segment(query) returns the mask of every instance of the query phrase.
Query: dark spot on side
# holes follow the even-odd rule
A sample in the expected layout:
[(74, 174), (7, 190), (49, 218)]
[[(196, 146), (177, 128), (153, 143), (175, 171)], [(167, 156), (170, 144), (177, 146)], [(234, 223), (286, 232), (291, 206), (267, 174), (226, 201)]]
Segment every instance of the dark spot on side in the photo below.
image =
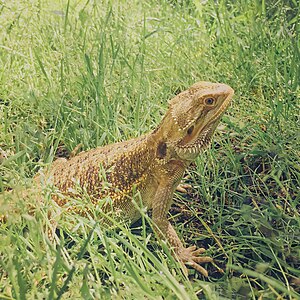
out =
[(159, 142), (157, 149), (156, 154), (157, 157), (162, 159), (163, 158), (166, 156), (167, 152), (167, 146), (165, 142)]

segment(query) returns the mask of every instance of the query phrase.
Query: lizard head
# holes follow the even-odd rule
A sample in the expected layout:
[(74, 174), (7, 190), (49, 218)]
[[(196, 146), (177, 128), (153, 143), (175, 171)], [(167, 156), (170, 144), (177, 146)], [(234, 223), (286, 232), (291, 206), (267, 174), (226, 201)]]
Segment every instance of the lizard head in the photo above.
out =
[(223, 84), (206, 82), (198, 82), (190, 87), (188, 90), (182, 92), (169, 101), (169, 109), (160, 127), (162, 131), (163, 138), (166, 142), (166, 147), (173, 148), (176, 153), (181, 159), (190, 160), (195, 159), (202, 149), (208, 145), (221, 117), (227, 108), (234, 93), (233, 89), (227, 85)]

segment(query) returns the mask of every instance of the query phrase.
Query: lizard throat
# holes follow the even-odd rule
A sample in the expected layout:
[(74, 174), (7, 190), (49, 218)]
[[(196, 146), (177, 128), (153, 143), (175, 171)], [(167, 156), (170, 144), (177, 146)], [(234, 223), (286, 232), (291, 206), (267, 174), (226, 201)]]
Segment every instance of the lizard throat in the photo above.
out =
[(177, 145), (175, 149), (178, 156), (187, 159), (193, 159), (203, 150), (208, 146), (211, 140), (214, 130), (216, 127), (216, 123), (212, 123), (203, 130), (195, 141), (186, 145)]

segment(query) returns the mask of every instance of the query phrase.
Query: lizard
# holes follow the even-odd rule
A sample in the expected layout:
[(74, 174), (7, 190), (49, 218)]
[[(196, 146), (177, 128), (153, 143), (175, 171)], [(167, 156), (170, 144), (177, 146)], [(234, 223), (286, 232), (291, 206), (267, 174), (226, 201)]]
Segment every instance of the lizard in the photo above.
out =
[[(185, 247), (167, 217), (168, 212), (173, 200), (173, 193), (180, 182), (186, 169), (209, 144), (213, 134), (223, 114), (228, 107), (234, 93), (232, 88), (225, 84), (201, 81), (196, 83), (170, 100), (168, 109), (161, 122), (153, 131), (136, 138), (84, 151), (69, 159), (61, 158), (53, 162), (45, 173), (46, 181), (42, 180), (40, 175), (34, 179), (41, 184), (46, 183), (55, 187), (56, 191), (51, 198), (60, 206), (68, 205), (68, 199), (75, 196), (78, 200), (84, 193), (89, 195), (89, 199), (95, 206), (99, 205), (100, 199), (109, 198), (100, 208), (104, 211), (113, 211), (118, 213), (119, 217), (134, 222), (140, 218), (140, 211), (134, 203), (133, 190), (138, 191), (143, 207), (152, 210), (152, 220), (159, 239), (166, 239), (171, 247), (175, 256), (182, 266), (184, 273), (187, 274), (187, 265), (193, 268), (208, 277), (208, 271), (199, 264), (213, 261), (211, 257), (199, 255), (205, 252), (204, 248), (196, 249), (196, 246)], [(87, 213), (74, 208), (75, 213)], [(79, 192), (76, 186), (80, 187)]]

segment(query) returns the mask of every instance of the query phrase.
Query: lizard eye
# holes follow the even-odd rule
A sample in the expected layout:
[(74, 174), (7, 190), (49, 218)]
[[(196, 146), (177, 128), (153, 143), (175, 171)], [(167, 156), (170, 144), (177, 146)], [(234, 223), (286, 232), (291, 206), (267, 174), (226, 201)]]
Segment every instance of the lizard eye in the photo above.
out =
[(210, 106), (213, 105), (214, 105), (215, 101), (215, 99), (210, 97), (205, 99), (205, 104)]
[(188, 128), (187, 133), (188, 135), (192, 134), (192, 133), (194, 129), (194, 125), (192, 125), (192, 126)]

